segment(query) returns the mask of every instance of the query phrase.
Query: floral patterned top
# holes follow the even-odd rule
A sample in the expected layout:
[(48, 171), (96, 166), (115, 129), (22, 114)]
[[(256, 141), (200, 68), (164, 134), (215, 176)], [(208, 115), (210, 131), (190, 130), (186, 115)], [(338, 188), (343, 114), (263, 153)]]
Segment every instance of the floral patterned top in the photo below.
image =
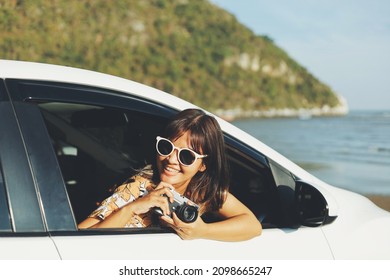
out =
[[(103, 220), (113, 213), (126, 205), (147, 194), (147, 193), (155, 188), (155, 186), (151, 181), (140, 175), (136, 175), (132, 177), (127, 182), (119, 186), (110, 197), (106, 198), (100, 205), (97, 209), (90, 214), (89, 217), (95, 218)], [(135, 215), (129, 218), (129, 219), (125, 225), (125, 227), (131, 228), (138, 227), (149, 227), (152, 223), (152, 211), (139, 215)]]

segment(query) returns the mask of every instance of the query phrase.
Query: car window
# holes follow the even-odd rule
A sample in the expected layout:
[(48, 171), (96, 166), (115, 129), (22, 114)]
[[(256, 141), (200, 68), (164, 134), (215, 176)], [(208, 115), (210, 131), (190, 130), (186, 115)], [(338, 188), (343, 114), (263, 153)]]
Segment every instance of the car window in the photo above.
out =
[(295, 199), (295, 191), (296, 177), (290, 172), (274, 161), (270, 160), (270, 167), (275, 178), (277, 194), (280, 205), (279, 220), (280, 226), (289, 227), (294, 227), (299, 226), (298, 217), (297, 218)]
[(249, 155), (234, 147), (234, 143), (229, 143), (230, 145), (226, 147), (231, 171), (231, 180), (230, 191), (242, 202), (249, 208), (262, 223), (264, 228), (268, 228), (275, 227), (278, 223), (279, 215), (279, 209), (278, 198), (274, 181), (271, 170), (264, 160), (255, 159)]
[[(153, 161), (155, 157), (155, 137), (159, 134), (175, 111), (167, 106), (133, 96), (92, 87), (70, 84), (17, 80), (8, 80), (8, 86), (14, 99), (22, 101), (16, 108), (24, 133), (25, 140), (31, 150), (38, 151), (43, 157), (32, 157), (36, 175), (40, 177), (39, 186), (46, 217), (49, 231), (75, 230), (75, 224), (83, 220), (120, 184), (130, 177), (138, 169)], [(265, 227), (275, 227), (280, 208), (274, 179), (266, 157), (228, 134), (225, 134), (226, 143), (232, 178), (231, 192), (252, 210)], [(55, 164), (50, 180), (46, 180), (46, 171)], [(69, 204), (64, 203), (67, 196), (72, 207), (73, 218), (70, 214)], [(59, 201), (63, 204), (61, 209), (53, 208)], [(43, 148), (42, 142), (47, 147), (51, 142), (52, 150)], [(49, 138), (44, 135), (48, 131)], [(66, 221), (66, 226), (61, 225)]]
[(154, 140), (166, 123), (163, 118), (133, 111), (92, 105), (51, 102), (46, 102), (38, 104), (44, 118), (61, 170), (77, 223), (81, 222), (95, 209), (102, 200), (109, 196), (116, 187), (127, 179), (140, 168), (151, 162), (154, 158)]
[[(72, 206), (77, 224), (85, 219), (98, 205), (104, 199), (109, 196), (116, 187), (127, 179), (140, 168), (153, 161), (155, 157), (154, 146), (155, 139), (167, 122), (159, 117), (135, 111), (92, 105), (55, 102), (46, 102), (38, 104), (44, 118), (58, 161)], [(270, 169), (264, 164), (249, 158), (237, 149), (229, 148), (228, 153), (232, 174), (231, 192), (235, 195), (254, 212), (260, 220), (273, 217), (275, 203), (274, 184)]]
[(5, 186), (2, 173), (1, 162), (0, 165), (0, 232), (6, 232), (11, 231), (10, 217), (9, 214), (7, 199), (6, 200)]

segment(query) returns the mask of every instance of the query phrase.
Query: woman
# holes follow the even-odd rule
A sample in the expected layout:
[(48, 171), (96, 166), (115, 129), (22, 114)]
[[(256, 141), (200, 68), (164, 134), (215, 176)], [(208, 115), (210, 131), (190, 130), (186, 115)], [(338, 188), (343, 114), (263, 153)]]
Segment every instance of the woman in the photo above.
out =
[[(91, 228), (144, 227), (151, 225), (154, 209), (160, 209), (162, 213), (160, 218), (162, 222), (174, 229), (182, 239), (192, 239), (201, 238), (225, 241), (237, 241), (246, 240), (261, 234), (262, 227), (252, 212), (228, 191), (229, 179), (229, 174), (224, 145), (223, 134), (217, 121), (211, 116), (198, 109), (187, 109), (177, 114), (165, 129), (164, 137), (157, 137), (156, 149), (157, 153), (156, 165), (152, 168), (146, 168), (117, 188), (113, 195), (108, 198), (85, 220), (79, 224), (79, 229)], [(188, 198), (199, 206), (199, 216), (193, 223), (185, 223), (177, 217), (176, 213), (170, 213), (168, 200), (172, 203), (174, 199), (172, 190)], [(222, 217), (221, 221), (206, 223), (200, 216), (205, 213), (216, 213)]]

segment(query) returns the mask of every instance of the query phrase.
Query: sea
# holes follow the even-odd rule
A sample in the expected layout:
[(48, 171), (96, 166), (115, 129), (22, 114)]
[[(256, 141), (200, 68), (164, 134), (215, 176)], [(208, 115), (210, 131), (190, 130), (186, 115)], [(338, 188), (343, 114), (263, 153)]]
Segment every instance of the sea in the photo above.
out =
[(274, 149), (322, 180), (332, 185), (366, 195), (390, 195), (390, 110), (386, 111), (350, 111), (347, 116), (334, 117), (275, 118), (247, 119), (234, 120), (232, 123)]

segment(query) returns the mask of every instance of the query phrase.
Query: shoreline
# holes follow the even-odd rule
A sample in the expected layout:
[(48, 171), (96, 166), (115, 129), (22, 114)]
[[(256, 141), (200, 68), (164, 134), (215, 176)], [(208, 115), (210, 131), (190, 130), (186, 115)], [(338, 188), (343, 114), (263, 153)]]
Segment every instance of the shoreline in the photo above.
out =
[(390, 196), (386, 195), (363, 195), (372, 201), (375, 204), (379, 207), (385, 210), (390, 212)]
[(255, 118), (292, 118), (309, 119), (313, 117), (329, 117), (344, 116), (348, 114), (349, 110), (347, 104), (342, 104), (335, 107), (331, 107), (327, 105), (322, 106), (324, 107), (306, 108), (279, 108), (281, 109), (273, 108), (265, 110), (244, 110), (240, 108), (230, 109), (226, 110), (222, 109), (217, 109), (214, 113), (221, 118), (230, 122), (236, 120), (240, 119)]

